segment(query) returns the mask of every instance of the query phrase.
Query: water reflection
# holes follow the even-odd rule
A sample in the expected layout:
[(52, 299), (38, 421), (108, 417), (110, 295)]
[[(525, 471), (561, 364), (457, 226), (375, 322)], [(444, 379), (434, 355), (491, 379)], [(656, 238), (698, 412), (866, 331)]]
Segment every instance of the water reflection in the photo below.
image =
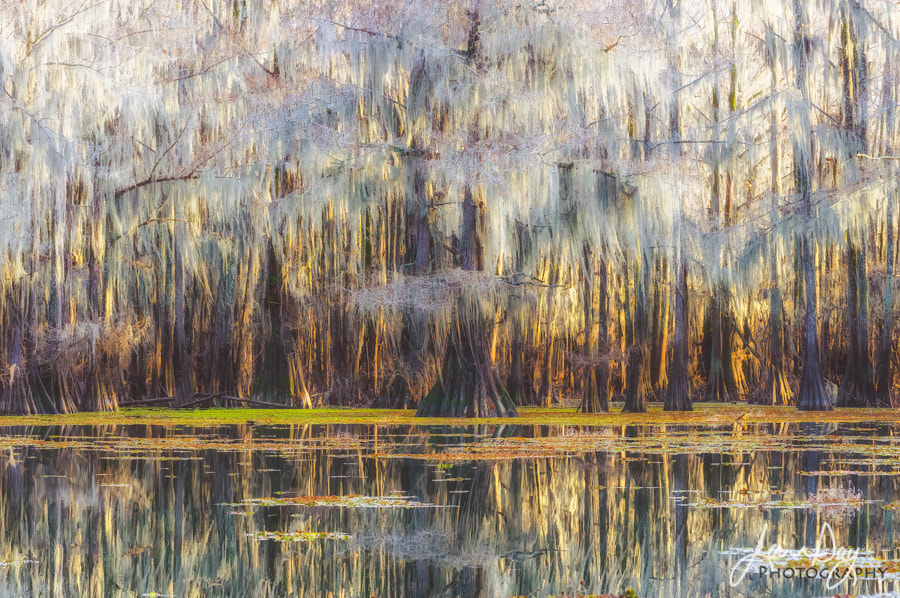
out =
[[(0, 586), (1, 596), (131, 596), (149, 594), (201, 597), (228, 596), (529, 596), (636, 591), (638, 596), (817, 596), (890, 592), (900, 588), (890, 577), (827, 588), (825, 580), (761, 576), (754, 567), (736, 587), (729, 586), (730, 571), (767, 528), (766, 543), (789, 548), (812, 547), (825, 522), (833, 527), (838, 543), (893, 557), (892, 548), (900, 543), (893, 526), (896, 475), (895, 428), (881, 425), (814, 426), (781, 424), (707, 431), (703, 442), (725, 451), (697, 450), (698, 431), (686, 426), (582, 429), (540, 426), (444, 428), (238, 425), (209, 429), (142, 427), (7, 428), (0, 431)], [(852, 487), (862, 498), (843, 510), (809, 502), (825, 489)]]

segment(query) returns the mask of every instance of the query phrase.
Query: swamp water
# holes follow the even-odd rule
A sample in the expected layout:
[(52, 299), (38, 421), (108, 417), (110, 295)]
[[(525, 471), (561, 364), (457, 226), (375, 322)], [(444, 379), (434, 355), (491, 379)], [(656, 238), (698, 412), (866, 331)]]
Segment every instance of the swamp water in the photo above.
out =
[[(576, 596), (633, 591), (640, 597), (896, 595), (900, 582), (900, 526), (893, 523), (900, 507), (900, 416), (891, 411), (829, 413), (829, 424), (817, 423), (791, 409), (753, 409), (700, 407), (694, 413), (584, 416), (561, 410), (528, 410), (514, 423), (427, 420), (422, 426), (407, 412), (209, 410), (184, 414), (148, 411), (60, 418), (0, 418), (0, 596), (326, 596), (345, 597), (434, 596)], [(752, 554), (762, 538), (768, 554)]]

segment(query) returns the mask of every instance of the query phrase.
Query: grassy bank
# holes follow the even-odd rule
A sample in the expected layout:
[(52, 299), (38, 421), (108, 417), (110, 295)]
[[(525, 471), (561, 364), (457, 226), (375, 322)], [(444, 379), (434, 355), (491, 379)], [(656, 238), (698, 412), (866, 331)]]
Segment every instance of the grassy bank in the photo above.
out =
[(856, 422), (900, 423), (900, 409), (837, 409), (829, 413), (801, 412), (792, 407), (770, 407), (739, 405), (697, 404), (692, 412), (664, 412), (660, 404), (652, 404), (647, 413), (623, 413), (620, 406), (614, 406), (610, 413), (583, 414), (572, 408), (520, 408), (518, 418), (415, 418), (415, 410), (318, 408), (314, 409), (256, 409), (222, 408), (207, 409), (127, 408), (113, 413), (98, 413), (84, 412), (66, 415), (0, 416), (0, 426), (91, 425), (214, 425), (252, 423), (271, 424), (344, 424), (405, 425), (448, 425), (461, 426), (487, 424), (520, 425), (530, 426), (545, 425), (565, 426), (670, 425), (720, 426), (730, 424)]

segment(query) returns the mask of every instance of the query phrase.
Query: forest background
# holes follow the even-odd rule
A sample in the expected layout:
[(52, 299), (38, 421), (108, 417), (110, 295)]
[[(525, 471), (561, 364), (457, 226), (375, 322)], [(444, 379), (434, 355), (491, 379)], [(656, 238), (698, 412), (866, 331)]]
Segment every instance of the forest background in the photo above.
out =
[(823, 411), (835, 406), (892, 406), (899, 363), (893, 313), (897, 191), (898, 3), (889, 0), (531, 1), (18, 0), (0, 5), (0, 411), (19, 414), (111, 410), (126, 404), (249, 404), (417, 407), (422, 415), (515, 415), (516, 406), (578, 401), (585, 412), (605, 411), (618, 398), (626, 411), (644, 411), (648, 400), (662, 400), (666, 409), (689, 410), (693, 401), (737, 401)]

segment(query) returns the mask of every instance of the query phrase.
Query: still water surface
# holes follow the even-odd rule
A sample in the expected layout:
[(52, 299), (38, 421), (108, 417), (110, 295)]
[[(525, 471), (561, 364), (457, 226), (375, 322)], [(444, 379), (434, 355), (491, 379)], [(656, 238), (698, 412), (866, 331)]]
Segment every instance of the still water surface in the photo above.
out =
[[(0, 428), (0, 596), (169, 596), (500, 597), (623, 593), (631, 587), (639, 597), (770, 596), (898, 595), (900, 539), (894, 525), (900, 426), (861, 423), (821, 425), (794, 423), (710, 427), (678, 426), (545, 426), (269, 425), (249, 423), (209, 427), (134, 425)], [(883, 569), (861, 580), (796, 579), (824, 569), (826, 558), (810, 549), (804, 557), (795, 551), (814, 542), (832, 528), (838, 545), (861, 549), (850, 565)], [(766, 549), (775, 544), (788, 551), (777, 564), (749, 555), (762, 536)], [(783, 568), (780, 576), (759, 575), (759, 567)]]

